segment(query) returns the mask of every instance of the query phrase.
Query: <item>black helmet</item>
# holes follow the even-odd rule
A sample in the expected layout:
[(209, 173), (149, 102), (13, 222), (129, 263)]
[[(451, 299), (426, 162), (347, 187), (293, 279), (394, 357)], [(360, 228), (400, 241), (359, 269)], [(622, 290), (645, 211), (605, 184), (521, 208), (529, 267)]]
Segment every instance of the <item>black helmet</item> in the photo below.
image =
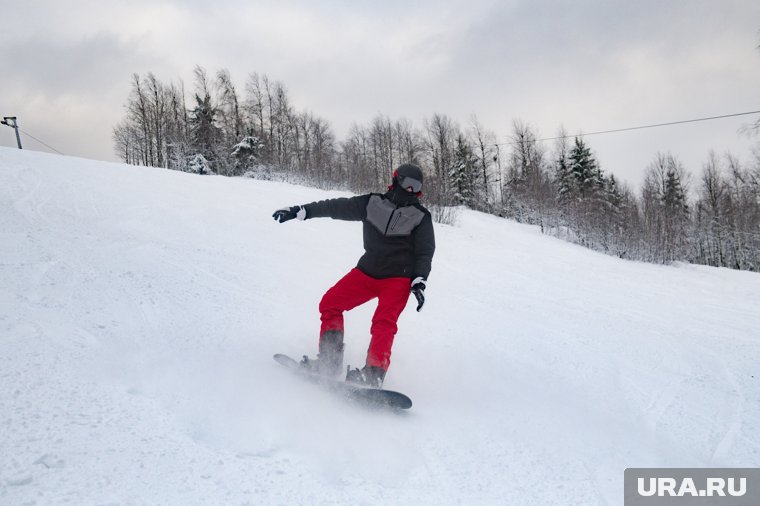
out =
[(412, 188), (413, 192), (418, 193), (422, 190), (423, 174), (421, 168), (416, 165), (407, 163), (399, 166), (393, 173), (393, 183), (398, 184), (401, 188), (406, 189), (410, 187)]

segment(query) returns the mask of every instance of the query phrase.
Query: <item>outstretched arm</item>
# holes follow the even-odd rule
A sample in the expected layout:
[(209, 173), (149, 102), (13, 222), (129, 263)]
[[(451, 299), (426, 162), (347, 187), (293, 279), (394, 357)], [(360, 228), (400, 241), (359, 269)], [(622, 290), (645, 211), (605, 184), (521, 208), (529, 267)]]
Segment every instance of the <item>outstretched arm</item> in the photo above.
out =
[(314, 202), (300, 206), (284, 207), (275, 211), (272, 217), (281, 223), (297, 218), (300, 220), (307, 220), (311, 218), (332, 218), (337, 220), (360, 221), (367, 217), (367, 203), (369, 200), (369, 195), (361, 195), (356, 197), (321, 200), (318, 202)]
[(298, 206), (286, 207), (278, 210), (272, 215), (275, 220), (281, 223), (291, 220), (295, 218), (302, 220), (320, 217), (326, 217), (343, 220), (354, 221), (362, 221), (366, 216), (366, 208), (370, 194), (356, 197), (329, 199)]
[(364, 195), (348, 198), (340, 198), (324, 200), (307, 204), (303, 206), (306, 210), (306, 218), (328, 217), (334, 219), (353, 221), (362, 221), (366, 216), (366, 209), (369, 195)]

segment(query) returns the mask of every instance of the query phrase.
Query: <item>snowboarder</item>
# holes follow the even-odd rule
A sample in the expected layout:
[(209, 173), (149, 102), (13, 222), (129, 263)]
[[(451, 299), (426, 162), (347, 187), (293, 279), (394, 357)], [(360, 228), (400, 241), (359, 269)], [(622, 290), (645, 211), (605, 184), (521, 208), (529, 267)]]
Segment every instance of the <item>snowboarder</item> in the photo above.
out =
[(348, 198), (337, 198), (279, 209), (272, 216), (279, 224), (296, 218), (300, 220), (322, 217), (363, 222), (364, 253), (357, 265), (324, 294), (319, 305), (321, 320), (318, 359), (304, 358), (302, 365), (319, 374), (338, 376), (343, 366), (344, 334), (343, 313), (377, 297), (378, 305), (372, 319), (370, 343), (364, 368), (348, 370), (346, 380), (357, 383), (380, 388), (390, 364), (391, 349), (397, 329), (397, 320), (406, 305), (410, 293), (414, 294), (417, 301), (417, 311), (421, 310), (425, 301), (425, 290), (435, 248), (434, 234), (431, 214), (418, 202), (422, 194), (423, 173), (417, 165), (403, 163), (393, 173), (392, 182), (385, 194), (374, 193)]

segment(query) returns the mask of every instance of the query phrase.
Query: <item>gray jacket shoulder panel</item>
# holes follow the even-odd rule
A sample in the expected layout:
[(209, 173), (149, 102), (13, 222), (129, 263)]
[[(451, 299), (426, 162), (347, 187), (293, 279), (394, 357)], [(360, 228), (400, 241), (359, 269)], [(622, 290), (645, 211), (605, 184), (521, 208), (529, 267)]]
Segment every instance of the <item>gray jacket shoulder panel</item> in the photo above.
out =
[(423, 211), (414, 206), (398, 207), (390, 200), (374, 194), (370, 196), (367, 206), (367, 221), (377, 229), (381, 234), (389, 236), (409, 236), (413, 231), (422, 221), (425, 215)]
[(387, 231), (387, 235), (392, 236), (406, 236), (411, 235), (414, 230), (422, 221), (425, 215), (421, 210), (413, 206), (409, 206), (407, 207), (399, 208), (392, 219)]
[(377, 229), (381, 234), (385, 234), (385, 231), (395, 207), (389, 200), (381, 198), (379, 195), (372, 194), (369, 199), (367, 206), (367, 213), (366, 217), (367, 221)]

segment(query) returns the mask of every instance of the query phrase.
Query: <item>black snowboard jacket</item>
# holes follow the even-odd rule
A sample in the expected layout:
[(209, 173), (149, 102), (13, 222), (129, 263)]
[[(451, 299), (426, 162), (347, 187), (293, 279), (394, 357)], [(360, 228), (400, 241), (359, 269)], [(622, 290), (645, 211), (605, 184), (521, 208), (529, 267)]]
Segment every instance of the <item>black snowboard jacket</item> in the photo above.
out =
[(357, 266), (362, 272), (374, 278), (406, 277), (413, 279), (420, 277), (427, 279), (430, 273), (435, 246), (434, 234), (431, 214), (414, 198), (408, 203), (396, 204), (392, 198), (393, 193), (390, 191), (384, 195), (374, 193), (348, 198), (331, 199), (305, 204), (306, 219), (321, 217), (352, 221), (362, 221), (363, 225), (364, 254), (360, 259)]

